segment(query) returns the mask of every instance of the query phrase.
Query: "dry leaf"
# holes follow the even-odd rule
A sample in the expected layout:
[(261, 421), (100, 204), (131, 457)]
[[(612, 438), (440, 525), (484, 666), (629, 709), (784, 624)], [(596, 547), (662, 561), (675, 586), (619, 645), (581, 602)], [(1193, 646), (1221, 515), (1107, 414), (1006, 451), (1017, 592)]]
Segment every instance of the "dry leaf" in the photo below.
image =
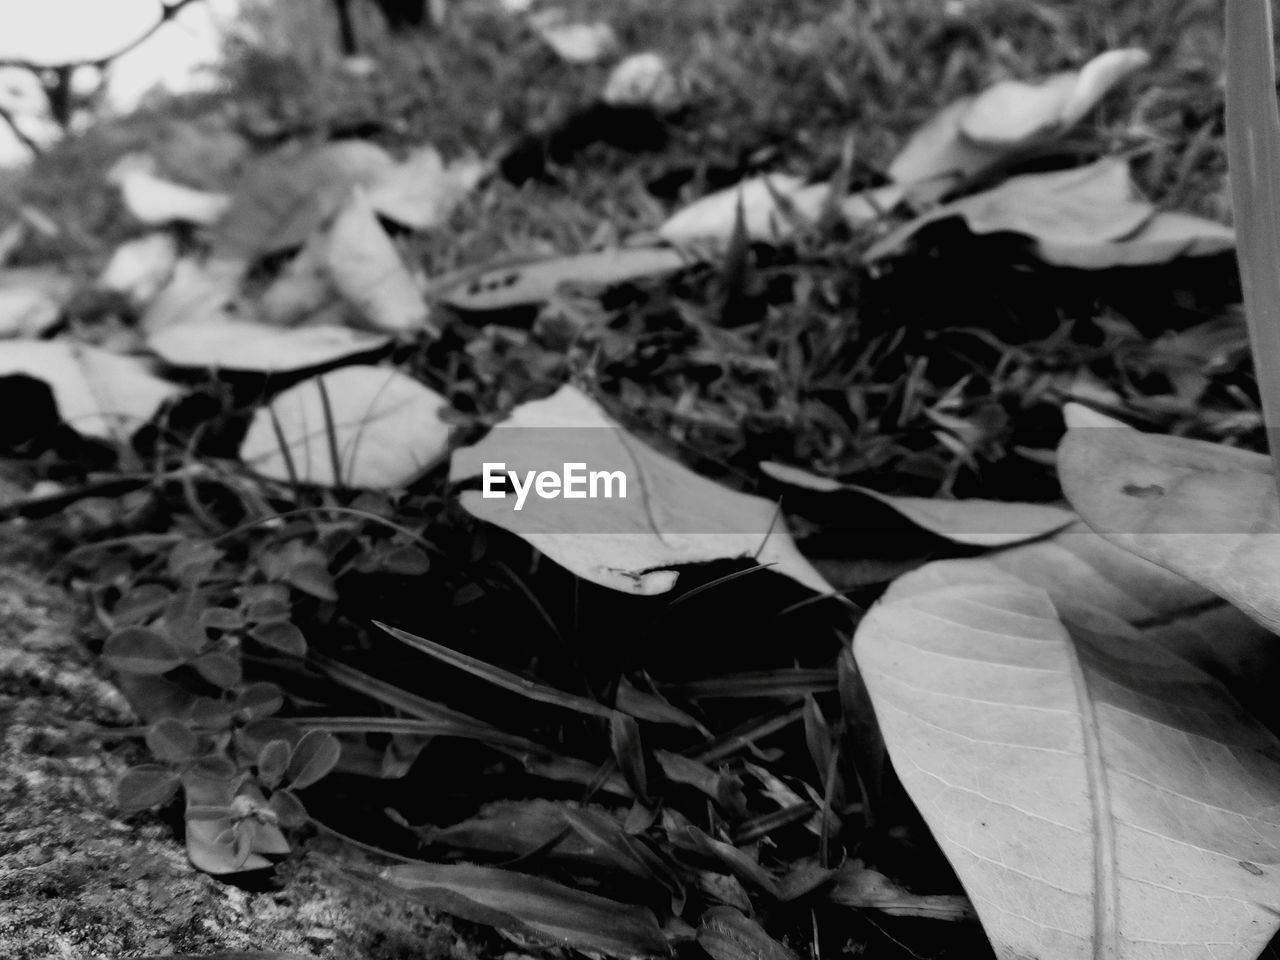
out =
[(513, 494), (484, 497), (483, 491), (463, 491), (460, 503), (475, 516), (516, 533), (560, 565), (584, 579), (625, 592), (648, 595), (666, 592), (674, 586), (678, 566), (724, 559), (753, 558), (813, 590), (826, 594), (830, 588), (796, 548), (774, 503), (717, 485), (661, 454), (620, 429), (594, 401), (572, 386), (565, 386), (550, 397), (522, 405), (476, 445), (454, 451), (449, 479), (458, 482), (484, 476), (486, 464), (506, 464), (490, 470), (515, 471), (522, 483), (541, 471), (562, 475), (567, 464), (579, 464), (585, 471), (611, 474), (594, 485), (598, 496), (539, 498), (535, 491), (518, 500)]
[(601, 98), (605, 103), (616, 106), (649, 107), (659, 111), (675, 111), (683, 105), (683, 93), (680, 83), (665, 58), (656, 52), (648, 51), (628, 56), (616, 65), (606, 82)]
[(1082, 119), (1117, 83), (1150, 61), (1144, 50), (1121, 49), (1100, 54), (1079, 70), (1058, 74), (1039, 84), (1006, 81), (950, 104), (918, 129), (890, 165), (888, 172), (893, 181), (912, 187), (912, 197), (919, 202), (932, 202), (947, 193), (958, 183), (969, 180), (1009, 156), (1049, 138), (1063, 134)]
[(178, 260), (177, 242), (169, 233), (155, 232), (121, 244), (115, 251), (97, 281), (97, 287), (123, 294), (136, 304), (148, 304), (169, 281)]
[(527, 20), (533, 28), (561, 59), (567, 62), (578, 64), (594, 63), (611, 54), (618, 45), (617, 38), (612, 28), (606, 23), (585, 23), (568, 21), (566, 12), (559, 8), (548, 8), (530, 15)]
[(406, 227), (421, 231), (443, 224), (455, 208), (473, 189), (485, 173), (485, 165), (475, 157), (458, 160), (446, 165), (434, 147), (426, 146), (414, 151), (405, 160), (383, 174), (367, 190), (368, 202), (377, 214)]
[(223, 194), (199, 190), (165, 180), (154, 173), (155, 161), (147, 156), (134, 154), (123, 158), (108, 172), (108, 180), (119, 188), (125, 206), (134, 217), (143, 223), (154, 225), (181, 222), (210, 226), (221, 218), (230, 205), (230, 198)]
[(1229, 600), (1271, 631), (1280, 632), (1280, 511), (1270, 459), (1264, 455), (1192, 439), (1145, 434), (1129, 428), (1072, 427), (1059, 448), (1059, 466), (1064, 492), (1090, 527), (1127, 550), (1185, 576)]
[(1037, 244), (1038, 256), (1048, 264), (1081, 269), (1104, 269), (1123, 266), (1136, 266), (1166, 263), (1180, 257), (1209, 256), (1235, 249), (1235, 234), (1232, 229), (1217, 222), (1188, 214), (1170, 211), (1156, 213), (1135, 233), (1120, 240), (1089, 243), (1065, 243), (1040, 239)]
[(143, 423), (152, 418), (162, 404), (180, 393), (176, 386), (154, 376), (144, 362), (136, 358), (114, 354), (91, 346), (65, 341), (14, 340), (5, 342), (0, 352), (0, 377), (20, 375), (41, 380), (49, 386), (62, 420), (83, 435), (107, 439), (125, 440)]
[(177, 325), (227, 318), (238, 298), (245, 267), (241, 262), (212, 259), (204, 261), (185, 256), (175, 264), (168, 282), (153, 299), (141, 318), (140, 325), (147, 332), (153, 334)]
[[(1278, 923), (1273, 905), (1280, 895), (1280, 744), (1214, 680), (1107, 611), (1062, 600), (978, 560), (932, 564), (897, 581), (859, 626), (853, 649), (895, 768), (963, 883), (999, 956), (1086, 960), (1170, 955), (1250, 959), (1263, 949)], [(961, 564), (965, 576), (950, 579), (935, 568)]]
[(53, 326), (61, 315), (64, 306), (72, 295), (75, 285), (73, 279), (59, 270), (46, 267), (0, 269), (0, 338), (35, 336)]
[(298, 248), (339, 210), (355, 186), (369, 186), (396, 168), (393, 158), (378, 146), (361, 140), (342, 140), (307, 151), (287, 147), (257, 162), (245, 175), (235, 193), (229, 210), (214, 230), (214, 255), (218, 258), (252, 263), (261, 257)]
[(185, 324), (164, 330), (148, 339), (148, 346), (168, 364), (179, 367), (208, 368), (268, 373), (295, 372), (372, 352), (386, 346), (389, 341), (385, 336), (332, 325), (316, 325), (292, 329), (284, 329), (260, 324), (227, 320), (211, 320)]
[(427, 324), (428, 310), (424, 297), (405, 266), (397, 249), (380, 224), (363, 192), (357, 189), (337, 217), (331, 229), (325, 260), (325, 270), (335, 289), (358, 310), (368, 324), (380, 330), (398, 332), (422, 329)]
[(1136, 233), (1156, 212), (1152, 205), (1135, 197), (1126, 160), (1105, 158), (1087, 166), (1063, 171), (1012, 177), (996, 188), (943, 205), (894, 231), (866, 251), (868, 261), (899, 252), (914, 235), (928, 225), (952, 217), (961, 217), (974, 234), (1017, 232), (1054, 247), (1093, 245), (1116, 241)]
[(241, 459), (257, 472), (272, 479), (324, 485), (375, 489), (403, 487), (444, 456), (450, 431), (439, 415), (449, 407), (445, 399), (413, 379), (390, 368), (358, 365), (343, 368), (305, 381), (279, 394), (270, 405), (256, 412), (241, 448)]

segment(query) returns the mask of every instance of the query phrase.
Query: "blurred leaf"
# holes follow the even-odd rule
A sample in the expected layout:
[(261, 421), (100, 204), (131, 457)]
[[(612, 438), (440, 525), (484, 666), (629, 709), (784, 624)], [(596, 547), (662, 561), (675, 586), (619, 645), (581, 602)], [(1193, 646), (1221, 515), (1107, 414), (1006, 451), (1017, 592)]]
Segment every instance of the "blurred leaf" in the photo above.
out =
[(542, 879), (493, 868), (459, 865), (415, 864), (388, 868), (382, 875), (397, 887), (433, 909), (580, 950), (621, 957), (669, 956), (671, 950), (653, 915), (648, 909), (618, 902)]
[[(302, 483), (363, 488), (393, 488), (407, 485), (445, 455), (450, 431), (439, 415), (450, 406), (445, 399), (412, 378), (390, 368), (354, 364), (305, 381), (277, 395), (268, 407), (258, 409), (241, 446), (240, 456), (251, 469), (269, 478), (289, 482), (295, 474)], [(335, 463), (341, 475), (335, 477)]]
[(154, 675), (165, 673), (183, 664), (188, 659), (170, 643), (163, 635), (152, 629), (144, 627), (126, 627), (111, 634), (107, 639), (103, 649), (103, 659), (111, 668), (128, 673)]
[(146, 742), (149, 749), (156, 758), (166, 763), (180, 763), (190, 759), (195, 753), (198, 747), (198, 741), (194, 732), (185, 724), (175, 718), (164, 718), (150, 725), (146, 735)]
[(179, 388), (153, 375), (145, 362), (136, 357), (119, 355), (96, 347), (67, 340), (6, 340), (0, 353), (0, 378), (23, 376), (42, 381), (50, 388), (61, 419), (79, 434), (102, 439), (125, 441), (144, 423), (151, 419), (165, 402), (179, 395)]
[(259, 161), (242, 177), (229, 209), (214, 230), (214, 255), (251, 264), (261, 257), (299, 247), (338, 210), (356, 185), (368, 185), (395, 168), (393, 159), (377, 145), (361, 140), (334, 141), (309, 151), (289, 146)]
[(404, 160), (380, 176), (368, 189), (368, 201), (378, 215), (409, 228), (420, 231), (442, 226), (459, 203), (471, 192), (485, 172), (484, 164), (473, 158), (460, 159), (446, 165), (435, 148), (428, 145), (416, 149)]
[(180, 784), (179, 778), (170, 768), (158, 765), (147, 764), (132, 767), (125, 771), (117, 786), (117, 801), (120, 807), (127, 811), (146, 810), (167, 803), (175, 794)]
[(180, 324), (163, 329), (148, 338), (148, 346), (168, 364), (178, 367), (219, 369), (268, 373), (289, 373), (324, 365), (382, 349), (390, 342), (382, 335), (331, 325), (317, 325), (286, 329), (230, 319), (212, 319)]
[(639, 279), (671, 273), (686, 265), (688, 259), (677, 251), (661, 247), (634, 247), (543, 259), (528, 259), (490, 266), (478, 272), (471, 270), (458, 277), (440, 278), (438, 294), (442, 301), (460, 310), (491, 311), (539, 305), (547, 302), (565, 285), (583, 285), (605, 287)]
[(426, 327), (429, 313), (424, 295), (405, 265), (395, 245), (380, 224), (364, 193), (357, 189), (346, 203), (332, 226), (323, 264), (324, 271), (333, 286), (345, 300), (358, 310), (364, 323), (378, 330), (392, 332), (416, 331)]

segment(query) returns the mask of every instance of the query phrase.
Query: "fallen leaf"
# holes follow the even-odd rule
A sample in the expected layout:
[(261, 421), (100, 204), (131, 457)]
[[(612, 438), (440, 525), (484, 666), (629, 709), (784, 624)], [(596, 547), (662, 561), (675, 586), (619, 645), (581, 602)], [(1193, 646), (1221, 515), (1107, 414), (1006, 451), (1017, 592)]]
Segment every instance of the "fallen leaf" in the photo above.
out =
[(336, 214), (355, 186), (370, 186), (395, 168), (395, 161), (382, 148), (362, 140), (342, 140), (307, 151), (286, 147), (256, 163), (244, 176), (227, 211), (213, 232), (214, 257), (252, 264), (261, 257), (301, 247), (308, 238)]
[(337, 217), (331, 229), (324, 265), (326, 273), (336, 290), (357, 309), (368, 324), (380, 330), (395, 332), (417, 330), (427, 326), (428, 309), (423, 296), (403, 262), (397, 249), (378, 221), (366, 197), (357, 188)]
[(622, 903), (536, 877), (500, 869), (466, 865), (419, 864), (388, 867), (382, 874), (392, 886), (435, 909), (469, 920), (513, 931), (581, 951), (621, 957), (669, 956), (670, 948), (650, 909)]
[(177, 241), (169, 233), (155, 232), (121, 244), (115, 251), (97, 280), (97, 287), (123, 294), (135, 304), (149, 304), (169, 281), (178, 261)]
[(135, 357), (117, 355), (91, 346), (67, 341), (11, 340), (0, 351), (0, 376), (28, 376), (44, 382), (49, 386), (62, 420), (82, 435), (124, 441), (139, 426), (152, 418), (162, 404), (180, 393), (179, 388), (153, 375), (145, 362)]
[(140, 222), (150, 225), (159, 225), (182, 222), (208, 226), (219, 220), (231, 204), (230, 198), (224, 194), (195, 189), (163, 179), (154, 173), (155, 160), (145, 155), (132, 154), (122, 158), (108, 173), (107, 180), (117, 186), (127, 209)]
[(314, 326), (286, 329), (233, 320), (213, 320), (170, 327), (148, 338), (147, 345), (168, 364), (179, 367), (208, 368), (267, 373), (294, 372), (369, 353), (386, 346), (389, 341), (385, 336), (338, 326)]
[(670, 65), (662, 55), (653, 51), (646, 51), (628, 56), (616, 65), (607, 80), (602, 93), (602, 99), (605, 103), (616, 106), (635, 106), (648, 107), (665, 112), (677, 110), (682, 106), (684, 97), (681, 85)]
[(413, 379), (387, 367), (353, 365), (313, 378), (284, 391), (254, 416), (240, 451), (242, 460), (259, 474), (273, 479), (333, 486), (338, 484), (359, 488), (392, 488), (406, 485), (444, 455), (450, 430), (438, 415), (449, 406), (445, 399)]
[(476, 158), (462, 159), (446, 165), (435, 148), (428, 146), (415, 150), (403, 161), (384, 173), (368, 187), (367, 196), (370, 205), (377, 214), (406, 227), (421, 231), (443, 224), (455, 208), (473, 189), (485, 173), (485, 165)]
[(1235, 231), (1215, 221), (1180, 212), (1162, 211), (1156, 213), (1136, 232), (1120, 240), (1102, 241), (1091, 243), (1066, 243), (1042, 239), (1036, 243), (1039, 258), (1050, 264), (1081, 269), (1105, 269), (1124, 266), (1138, 266), (1166, 263), (1181, 257), (1210, 256), (1235, 249)]
[(0, 269), (0, 338), (36, 336), (56, 324), (75, 287), (74, 279), (57, 269), (42, 267)]
[(565, 62), (577, 64), (594, 63), (609, 55), (617, 48), (618, 42), (613, 29), (606, 23), (570, 22), (565, 11), (559, 8), (548, 8), (529, 15), (527, 21), (552, 50)]
[(661, 247), (635, 247), (543, 259), (533, 259), (488, 267), (457, 280), (441, 282), (438, 295), (443, 302), (458, 309), (474, 311), (490, 311), (537, 305), (548, 301), (565, 285), (590, 285), (603, 287), (643, 278), (662, 275), (680, 269), (690, 261), (681, 252)]
[[(721, 190), (700, 198), (678, 211), (659, 227), (658, 234), (667, 242), (677, 246), (711, 242), (725, 244), (733, 234), (740, 206), (747, 237), (758, 241), (774, 241), (790, 235), (794, 230), (794, 219), (802, 211), (786, 209), (783, 204), (806, 188), (805, 180), (786, 174), (771, 174), (749, 178), (732, 187)], [(819, 209), (823, 197), (817, 196)], [(809, 194), (811, 204), (814, 195)]]
[(1079, 122), (1117, 84), (1150, 62), (1150, 55), (1139, 48), (1110, 50), (1095, 57), (1079, 70), (1059, 73), (1037, 84), (1009, 81), (998, 83), (980, 93), (960, 121), (960, 132), (972, 142), (996, 146), (1022, 145), (1034, 139), (1061, 132)]
[(917, 130), (891, 163), (887, 174), (897, 183), (910, 186), (914, 201), (926, 203), (935, 201), (955, 187), (1025, 149), (1061, 135), (1081, 120), (1117, 83), (1149, 62), (1149, 55), (1135, 48), (1104, 52), (1080, 70), (1058, 74), (1038, 85), (1009, 81), (998, 83), (983, 92), (954, 101)]
[(594, 401), (573, 386), (564, 386), (551, 397), (522, 405), (477, 444), (453, 452), (449, 476), (454, 483), (483, 476), (486, 464), (504, 464), (491, 469), (516, 471), (523, 480), (541, 471), (561, 475), (567, 464), (580, 464), (583, 470), (611, 475), (598, 488), (599, 497), (541, 498), (535, 495), (520, 501), (498, 489), (487, 498), (478, 490), (463, 491), (460, 503), (475, 516), (518, 534), (554, 561), (586, 580), (626, 592), (646, 595), (666, 592), (674, 586), (677, 567), (720, 559), (749, 558), (824, 594), (830, 589), (795, 546), (773, 502), (734, 491), (702, 477), (621, 430)]
[(946, 218), (961, 217), (973, 234), (1005, 232), (1020, 233), (1052, 248), (1108, 243), (1134, 234), (1157, 213), (1152, 205), (1135, 197), (1126, 160), (1105, 158), (1082, 168), (1013, 177), (993, 189), (940, 206), (893, 231), (866, 251), (865, 259), (872, 260), (900, 252), (909, 240), (923, 228)]
[(174, 326), (229, 318), (238, 300), (245, 267), (241, 262), (215, 259), (204, 261), (185, 256), (175, 264), (168, 281), (150, 303), (139, 322), (144, 331), (154, 334)]
[(1068, 430), (1058, 450), (1059, 470), (1064, 491), (1088, 526), (1125, 549), (1176, 572), (1229, 600), (1273, 632), (1280, 632), (1280, 537), (1280, 505), (1268, 456), (1198, 440), (1141, 433), (1133, 429), (1078, 427)]
[(762, 472), (779, 481), (822, 493), (843, 493), (872, 499), (887, 506), (912, 523), (924, 530), (957, 543), (974, 546), (1001, 547), (1042, 537), (1068, 526), (1078, 519), (1072, 511), (1048, 504), (1011, 502), (974, 499), (950, 500), (886, 495), (862, 486), (841, 483), (781, 464), (766, 462), (760, 464)]
[(257, 300), (258, 317), (265, 323), (278, 326), (293, 326), (306, 323), (322, 325), (344, 323), (346, 307), (326, 272), (325, 263), (329, 242), (328, 235), (320, 231), (309, 238), (302, 248), (285, 266)]
[(857, 628), (854, 651), (895, 768), (966, 888), (998, 956), (1043, 956), (1065, 960), (1166, 954), (1253, 958), (1276, 929), (1280, 844), (1280, 744), (1208, 675), (1104, 610), (1054, 601), (1043, 591), (980, 561), (964, 561), (968, 582), (938, 587), (935, 569), (948, 563), (930, 565), (897, 581)]

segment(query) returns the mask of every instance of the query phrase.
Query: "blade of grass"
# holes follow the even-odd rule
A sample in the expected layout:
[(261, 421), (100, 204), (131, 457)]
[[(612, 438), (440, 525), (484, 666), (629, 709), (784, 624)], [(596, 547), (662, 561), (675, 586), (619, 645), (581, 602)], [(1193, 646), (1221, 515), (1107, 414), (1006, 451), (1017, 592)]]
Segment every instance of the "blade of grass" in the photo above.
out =
[(1272, 17), (1269, 0), (1226, 0), (1226, 124), (1228, 163), (1244, 302), (1265, 424), (1277, 485), (1280, 490), (1280, 321), (1280, 115), (1277, 111)]
[(302, 730), (320, 729), (333, 733), (383, 733), (449, 737), (479, 741), (492, 746), (521, 751), (531, 750), (542, 751), (541, 746), (529, 740), (494, 729), (444, 720), (427, 720), (414, 718), (340, 717), (306, 717), (292, 721)]
[(615, 711), (594, 701), (558, 690), (538, 683), (402, 630), (374, 621), (376, 626), (407, 645), (449, 665), (462, 670), (504, 689), (535, 701), (560, 707), (591, 716), (611, 720)]

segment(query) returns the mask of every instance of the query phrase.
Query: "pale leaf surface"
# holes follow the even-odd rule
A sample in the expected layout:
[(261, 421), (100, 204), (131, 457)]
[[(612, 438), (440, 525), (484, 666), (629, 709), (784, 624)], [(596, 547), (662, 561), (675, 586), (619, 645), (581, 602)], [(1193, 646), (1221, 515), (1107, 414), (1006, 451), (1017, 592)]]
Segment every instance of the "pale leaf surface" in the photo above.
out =
[(1280, 743), (1206, 674), (1101, 609), (1053, 603), (1046, 592), (994, 568), (947, 587), (926, 569), (901, 579), (860, 625), (854, 649), (895, 767), (965, 886), (999, 957), (1075, 960), (1184, 957), (1247, 960), (1259, 954), (1277, 925), (1280, 876)]

